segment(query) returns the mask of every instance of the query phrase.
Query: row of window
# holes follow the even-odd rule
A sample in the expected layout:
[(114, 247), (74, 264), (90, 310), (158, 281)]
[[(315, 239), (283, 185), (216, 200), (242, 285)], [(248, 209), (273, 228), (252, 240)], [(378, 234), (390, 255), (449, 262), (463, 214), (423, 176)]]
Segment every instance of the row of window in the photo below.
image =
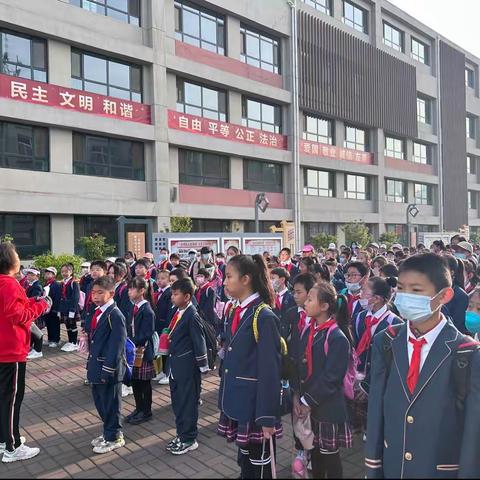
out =
[(70, 0), (70, 4), (74, 5), (94, 13), (111, 17), (122, 22), (137, 26), (140, 26), (140, 0)]
[[(385, 179), (385, 198), (387, 202), (398, 203), (407, 203), (407, 185), (405, 181), (390, 179)], [(433, 205), (432, 192), (432, 186), (426, 184), (414, 183), (414, 200), (416, 204), (423, 205)]]

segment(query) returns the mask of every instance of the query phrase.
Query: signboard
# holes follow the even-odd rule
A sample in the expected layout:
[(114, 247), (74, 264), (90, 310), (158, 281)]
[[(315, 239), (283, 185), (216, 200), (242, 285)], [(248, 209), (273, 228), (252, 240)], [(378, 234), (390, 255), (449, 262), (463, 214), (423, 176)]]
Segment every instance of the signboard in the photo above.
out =
[(365, 164), (373, 164), (373, 153), (365, 152), (349, 149), (336, 147), (335, 146), (302, 140), (300, 142), (300, 152), (303, 154), (324, 157), (336, 160), (345, 160)]
[(226, 256), (227, 251), (229, 247), (233, 246), (237, 248), (241, 251), (241, 239), (239, 238), (222, 238), (222, 251)]
[(132, 251), (138, 258), (142, 258), (144, 256), (146, 248), (146, 239), (145, 232), (127, 232), (127, 251)]
[(282, 239), (273, 237), (269, 238), (255, 238), (245, 237), (243, 240), (243, 253), (251, 255), (258, 254), (262, 255), (266, 250), (272, 255), (277, 256), (282, 248)]
[(170, 110), (168, 112), (168, 127), (171, 129), (187, 131), (187, 132), (219, 138), (242, 143), (255, 145), (283, 150), (287, 150), (287, 137), (283, 135), (246, 127), (201, 117)]
[(8, 99), (80, 112), (146, 124), (151, 124), (151, 109), (149, 105), (122, 99), (110, 97), (47, 83), (35, 81), (8, 75), (0, 74), (0, 96)]
[(179, 255), (181, 259), (188, 259), (188, 250), (195, 249), (198, 253), (202, 247), (209, 247), (214, 253), (214, 255), (219, 252), (219, 238), (187, 238), (183, 239), (177, 238), (169, 238), (169, 250), (171, 253), (175, 253)]

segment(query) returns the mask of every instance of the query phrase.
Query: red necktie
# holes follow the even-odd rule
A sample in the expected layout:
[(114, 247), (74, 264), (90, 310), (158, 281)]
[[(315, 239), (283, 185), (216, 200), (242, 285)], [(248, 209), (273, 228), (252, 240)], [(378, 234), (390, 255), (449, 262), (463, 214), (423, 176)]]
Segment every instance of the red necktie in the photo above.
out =
[(353, 308), (354, 304), (360, 297), (360, 295), (354, 295), (348, 294), (348, 311), (350, 315), (350, 317), (353, 313)]
[(139, 308), (138, 304), (135, 304), (134, 307), (133, 312), (133, 316), (134, 318), (137, 314), (139, 310)]
[(300, 334), (302, 333), (305, 328), (306, 324), (306, 319), (307, 315), (305, 311), (300, 311), (300, 317), (298, 323), (298, 330)]
[(245, 309), (240, 306), (237, 306), (234, 311), (233, 319), (232, 321), (231, 330), (232, 336), (234, 335), (239, 325), (241, 318), (241, 314), (243, 311)]
[(91, 335), (93, 335), (97, 325), (98, 319), (102, 313), (101, 309), (99, 308), (98, 307), (95, 311), (91, 321)]
[(170, 336), (175, 327), (178, 322), (180, 318), (180, 312), (181, 311), (177, 310), (174, 315), (170, 323), (168, 328), (169, 332), (169, 336)]
[(277, 293), (275, 301), (275, 305), (277, 310), (281, 310), (282, 304), (282, 296), (278, 294)]
[(307, 362), (307, 376), (305, 380), (308, 380), (311, 376), (313, 372), (313, 357), (312, 353), (313, 341), (316, 334), (321, 331), (328, 329), (337, 322), (335, 319), (331, 319), (319, 326), (316, 326), (314, 318), (312, 318), (310, 325), (310, 331), (306, 349), (305, 354)]
[(72, 283), (72, 279), (71, 279), (67, 282), (63, 282), (62, 289), (62, 298), (65, 299), (67, 294), (67, 290), (71, 283)]
[(412, 395), (414, 391), (417, 384), (420, 372), (421, 357), (421, 353), (423, 346), (428, 343), (425, 338), (420, 339), (422, 340), (417, 340), (411, 337), (410, 336), (409, 341), (413, 346), (413, 352), (411, 360), (407, 377), (407, 384), (410, 392)]
[(361, 355), (369, 348), (372, 338), (372, 330), (371, 332), (372, 327), (378, 324), (380, 320), (372, 316), (367, 316), (365, 319), (365, 330), (358, 345), (356, 349), (357, 356)]

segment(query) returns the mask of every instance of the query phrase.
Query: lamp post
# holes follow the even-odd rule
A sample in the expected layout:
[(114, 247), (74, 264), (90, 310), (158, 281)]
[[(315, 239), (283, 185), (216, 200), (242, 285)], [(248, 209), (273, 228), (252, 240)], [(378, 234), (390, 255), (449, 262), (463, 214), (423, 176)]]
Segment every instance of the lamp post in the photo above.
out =
[(265, 194), (266, 193), (258, 193), (255, 200), (255, 233), (259, 233), (260, 228), (259, 227), (259, 209), (263, 214), (266, 211), (269, 205), (269, 201)]
[(411, 248), (411, 244), (410, 225), (411, 227), (410, 216), (414, 218), (418, 215), (419, 211), (416, 205), (417, 204), (409, 204), (407, 207), (406, 212), (407, 234), (407, 246)]

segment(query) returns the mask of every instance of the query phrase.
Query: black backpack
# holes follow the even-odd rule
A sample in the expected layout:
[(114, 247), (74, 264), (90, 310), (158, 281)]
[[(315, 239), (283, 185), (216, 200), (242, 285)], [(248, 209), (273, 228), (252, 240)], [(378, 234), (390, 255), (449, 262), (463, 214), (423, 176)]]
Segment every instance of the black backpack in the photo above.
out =
[(210, 370), (214, 370), (217, 366), (215, 365), (218, 352), (218, 347), (217, 336), (214, 327), (206, 320), (199, 314), (200, 323), (202, 327), (204, 332), (207, 351), (208, 366)]

